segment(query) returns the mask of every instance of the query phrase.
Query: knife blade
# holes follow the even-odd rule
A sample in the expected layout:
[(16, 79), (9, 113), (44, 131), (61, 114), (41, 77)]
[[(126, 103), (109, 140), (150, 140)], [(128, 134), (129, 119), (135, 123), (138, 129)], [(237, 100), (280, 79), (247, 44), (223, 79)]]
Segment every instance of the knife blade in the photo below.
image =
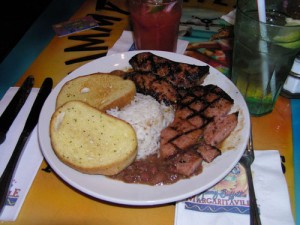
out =
[(0, 145), (4, 142), (6, 138), (6, 134), (11, 126), (16, 117), (26, 101), (32, 89), (34, 81), (34, 77), (32, 76), (28, 76), (12, 99), (7, 107), (0, 117)]
[(53, 82), (51, 78), (46, 78), (43, 83), (34, 102), (28, 117), (25, 124), (24, 128), (18, 140), (17, 144), (7, 165), (0, 179), (0, 213), (1, 213), (5, 205), (8, 192), (14, 172), (20, 156), (25, 145), (32, 131), (36, 125), (38, 121), (40, 112), (45, 101), (50, 93), (52, 89)]

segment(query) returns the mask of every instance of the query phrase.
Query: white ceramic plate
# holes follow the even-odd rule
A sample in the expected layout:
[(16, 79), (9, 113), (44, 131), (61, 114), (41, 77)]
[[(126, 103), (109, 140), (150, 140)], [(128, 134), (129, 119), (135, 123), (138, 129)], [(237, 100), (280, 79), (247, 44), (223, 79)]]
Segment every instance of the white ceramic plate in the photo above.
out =
[[(212, 163), (205, 165), (202, 173), (189, 179), (180, 180), (176, 183), (170, 185), (156, 186), (152, 186), (140, 184), (128, 184), (121, 181), (114, 180), (101, 175), (89, 175), (78, 172), (64, 164), (57, 158), (51, 146), (49, 131), (49, 123), (52, 115), (55, 109), (56, 96), (65, 82), (76, 77), (97, 72), (110, 72), (113, 70), (130, 68), (129, 59), (140, 51), (133, 51), (114, 55), (97, 59), (86, 64), (76, 70), (63, 79), (53, 90), (46, 101), (40, 115), (38, 126), (38, 132), (40, 145), (45, 158), (51, 167), (62, 179), (75, 188), (89, 195), (99, 199), (119, 204), (134, 205), (155, 205), (173, 202), (181, 200), (202, 192), (214, 185), (228, 174), (237, 163), (242, 155), (248, 141), (250, 126), (250, 118), (245, 101), (238, 90), (230, 80), (214, 68), (210, 67), (210, 73), (206, 79), (204, 84), (213, 84), (217, 85), (227, 92), (235, 101), (233, 111), (239, 111), (239, 121), (236, 129), (223, 144), (222, 149), (227, 150), (220, 156), (215, 159)], [(176, 61), (199, 65), (207, 65), (197, 59), (174, 53), (156, 51), (150, 51), (155, 54)]]

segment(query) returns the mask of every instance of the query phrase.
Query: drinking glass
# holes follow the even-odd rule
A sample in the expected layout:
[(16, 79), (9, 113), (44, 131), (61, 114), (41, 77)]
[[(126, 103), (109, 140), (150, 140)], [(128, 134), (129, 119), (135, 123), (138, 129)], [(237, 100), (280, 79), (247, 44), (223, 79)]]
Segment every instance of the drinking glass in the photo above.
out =
[(251, 115), (260, 116), (272, 112), (275, 103), (286, 79), (289, 73), (294, 60), (297, 54), (300, 50), (300, 24), (295, 15), (292, 5), (294, 0), (267, 0), (263, 6), (257, 4), (257, 2), (264, 2), (264, 0), (237, 0), (236, 18), (234, 28), (234, 39), (233, 58), (232, 73), (231, 78), (242, 94), (246, 101)]
[(180, 20), (182, 12), (182, 0), (129, 0), (129, 4), (130, 16), (133, 29), (134, 38), (135, 46), (138, 50), (160, 50), (165, 51), (176, 52)]

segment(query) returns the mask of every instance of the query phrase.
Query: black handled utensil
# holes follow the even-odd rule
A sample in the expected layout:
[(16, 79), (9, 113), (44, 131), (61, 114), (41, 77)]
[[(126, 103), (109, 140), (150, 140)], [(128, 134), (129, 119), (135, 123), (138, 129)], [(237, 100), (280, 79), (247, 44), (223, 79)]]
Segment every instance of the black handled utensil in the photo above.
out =
[(6, 138), (6, 134), (10, 127), (13, 122), (26, 101), (30, 93), (33, 86), (34, 80), (33, 76), (28, 76), (13, 98), (0, 117), (0, 145), (4, 142)]
[(46, 78), (43, 83), (41, 87), (27, 119), (23, 130), (18, 140), (17, 144), (7, 165), (0, 179), (0, 214), (5, 206), (6, 199), (12, 178), (17, 164), (22, 151), (32, 131), (37, 124), (40, 112), (45, 101), (52, 89), (53, 82), (51, 78)]

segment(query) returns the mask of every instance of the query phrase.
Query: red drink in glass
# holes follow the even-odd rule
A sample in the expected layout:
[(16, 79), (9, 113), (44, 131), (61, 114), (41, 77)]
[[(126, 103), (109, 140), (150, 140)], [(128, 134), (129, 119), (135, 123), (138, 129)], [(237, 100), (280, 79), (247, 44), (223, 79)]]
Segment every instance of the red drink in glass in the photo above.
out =
[(130, 6), (131, 20), (133, 27), (134, 39), (136, 48), (140, 50), (160, 50), (165, 51), (176, 52), (177, 43), (179, 27), (182, 9), (182, 0), (171, 0), (167, 1), (163, 0), (161, 1), (157, 0), (152, 1), (140, 0), (130, 0), (129, 2)]

